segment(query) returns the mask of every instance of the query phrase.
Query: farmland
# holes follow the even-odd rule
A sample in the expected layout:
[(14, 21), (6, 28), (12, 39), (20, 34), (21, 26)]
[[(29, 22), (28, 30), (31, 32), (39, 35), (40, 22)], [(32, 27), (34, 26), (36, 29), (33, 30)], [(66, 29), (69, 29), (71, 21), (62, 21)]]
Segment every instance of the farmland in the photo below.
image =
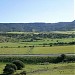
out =
[[(60, 54), (65, 53), (75, 53), (74, 48), (75, 50), (75, 45), (72, 45), (68, 46), (60, 46), (46, 47), (32, 47), (18, 48), (10, 48), (12, 47), (8, 48), (0, 48), (0, 54), (57, 54), (62, 53)], [(15, 46), (17, 45), (15, 44), (14, 44)], [(21, 46), (21, 45), (20, 44), (20, 46)]]
[(72, 16), (74, 16), (74, 0), (35, 0), (0, 0), (0, 75), (75, 75), (75, 17)]
[(61, 42), (66, 43), (64, 42), (68, 43), (74, 41), (75, 41), (75, 38), (67, 38), (59, 39), (55, 39), (45, 38), (47, 39), (40, 40), (29, 42), (4, 42), (0, 43), (0, 47), (5, 46), (12, 47), (16, 47), (20, 46), (23, 47), (29, 45), (30, 45), (34, 46), (32, 45), (37, 46), (42, 46), (46, 44), (46, 45), (50, 46), (50, 43), (56, 43)]
[[(37, 65), (35, 64), (25, 64), (25, 68), (22, 69), (24, 70), (27, 72), (27, 75), (74, 75), (75, 73), (74, 74), (75, 68), (75, 63), (61, 63), (57, 64), (46, 64), (42, 65), (38, 64)], [(3, 69), (5, 65), (5, 63), (0, 63), (1, 67), (0, 68), (0, 74), (1, 74)], [(21, 72), (23, 70), (20, 71), (20, 70), (15, 73), (17, 73)]]
[(74, 75), (75, 73), (74, 74), (75, 66), (75, 57), (73, 56), (67, 56), (63, 61), (60, 59), (61, 58), (56, 56), (50, 57), (51, 56), (45, 57), (47, 56), (42, 57), (34, 56), (35, 57), (31, 56), (30, 57), (28, 56), (27, 57), (23, 56), (19, 57), (21, 56), (16, 57), (18, 56), (11, 56), (13, 55), (35, 55), (39, 54), (37, 55), (48, 54), (46, 55), (51, 54), (75, 54), (75, 32), (73, 31), (68, 31), (64, 32), (55, 31), (53, 32), (6, 32), (0, 33), (0, 55), (11, 55), (9, 56), (0, 56), (0, 74), (4, 73), (3, 72), (3, 70), (6, 64), (12, 62), (14, 60), (20, 60), (24, 62), (25, 66), (26, 67), (21, 70), (18, 70), (14, 73), (19, 73), (23, 71), (26, 71), (27, 75)]
[[(73, 31), (55, 31), (45, 32), (44, 33), (54, 33), (65, 34), (75, 34), (75, 33), (74, 29)], [(10, 33), (15, 34), (28, 34), (29, 33), (29, 34), (35, 32), (7, 32), (5, 33), (9, 33), (10, 35)], [(35, 33), (35, 34), (40, 34), (38, 33), (40, 32), (36, 32)], [(39, 33), (43, 33), (44, 32), (41, 32)]]
[(0, 54), (52, 54), (67, 53), (75, 53), (74, 48), (75, 50), (75, 36), (74, 31), (70, 31), (62, 32), (57, 31), (55, 32), (12, 32), (0, 33)]

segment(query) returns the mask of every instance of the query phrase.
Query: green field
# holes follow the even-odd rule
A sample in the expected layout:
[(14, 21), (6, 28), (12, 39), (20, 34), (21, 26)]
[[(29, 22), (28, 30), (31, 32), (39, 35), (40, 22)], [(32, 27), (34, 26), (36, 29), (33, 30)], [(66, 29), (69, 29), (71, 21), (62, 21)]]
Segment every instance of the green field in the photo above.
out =
[[(60, 63), (58, 64), (46, 64), (42, 65), (36, 64), (38, 65), (34, 64), (33, 65), (31, 64), (26, 64), (24, 69), (23, 67), (23, 70), (19, 70), (15, 73), (18, 73), (22, 71), (26, 71), (27, 73), (27, 75), (75, 75), (75, 71), (74, 73), (75, 69), (75, 63)], [(0, 63), (0, 75), (3, 71), (3, 69), (6, 63)]]
[[(75, 36), (73, 36), (73, 34), (75, 35), (75, 31), (65, 31), (67, 32), (63, 31), (63, 32), (56, 31), (54, 32), (48, 32), (50, 33), (46, 32), (45, 33), (43, 32), (39, 32), (41, 33), (40, 37), (38, 34), (40, 33), (36, 32), (35, 33), (33, 32), (7, 32), (7, 34), (0, 35), (0, 54), (60, 54), (71, 53), (75, 53)], [(69, 62), (68, 64), (67, 62), (63, 63), (61, 62), (57, 64), (45, 62), (43, 63), (42, 63), (32, 64), (34, 63), (28, 64), (29, 63), (25, 64), (25, 68), (22, 69), (24, 70), (20, 70), (16, 71), (16, 73), (20, 73), (22, 71), (26, 71), (27, 73), (27, 75), (75, 75), (75, 63)], [(3, 63), (0, 62), (0, 75), (3, 72), (4, 66), (7, 64), (2, 61), (5, 61), (7, 59), (7, 58), (0, 57), (2, 59), (6, 59), (4, 60), (1, 60)], [(10, 59), (12, 58), (8, 58), (8, 62), (9, 61), (13, 59), (15, 58)], [(72, 43), (74, 44), (67, 44), (69, 43), (73, 42)], [(26, 35), (21, 35), (21, 34), (25, 34)], [(59, 43), (63, 43), (64, 44), (59, 44)], [(42, 35), (42, 33), (44, 34), (46, 35)], [(29, 62), (31, 62), (30, 59)], [(24, 57), (20, 58), (21, 59)], [(37, 59), (36, 56), (35, 58)], [(67, 34), (67, 38), (66, 36)], [(18, 59), (17, 57), (16, 59)], [(34, 60), (33, 58), (32, 60)], [(18, 34), (20, 35), (17, 35)], [(60, 34), (62, 35), (59, 35)], [(39, 58), (40, 60), (40, 57)], [(28, 58), (27, 59), (28, 61)]]
[(65, 34), (75, 34), (75, 31), (51, 31), (54, 33)]
[[(54, 33), (67, 34), (75, 34), (75, 31), (52, 31), (50, 32), (44, 32), (45, 33)], [(39, 34), (39, 32), (12, 32), (8, 32), (6, 33), (18, 34), (31, 34), (29, 33)], [(42, 32), (40, 32), (40, 33), (44, 33)]]
[[(0, 48), (0, 54), (52, 54), (65, 53), (75, 53), (75, 45), (69, 45), (67, 46), (59, 46), (45, 47), (32, 47), (18, 48)], [(14, 46), (18, 46), (16, 44), (12, 44)], [(10, 47), (10, 44), (9, 45)], [(21, 45), (20, 44), (20, 46), (21, 46)]]
[(39, 70), (33, 73), (27, 74), (30, 75), (75, 75), (74, 70), (75, 72), (75, 63), (70, 63), (68, 64), (53, 64), (45, 65), (41, 65), (31, 66), (34, 68), (32, 69), (33, 71), (35, 67), (36, 68)]
[(57, 39), (53, 39), (47, 38), (45, 39), (39, 40), (31, 42), (13, 42), (15, 43), (10, 42), (6, 42), (0, 43), (0, 47), (8, 46), (9, 47), (19, 47), (17, 46), (23, 47), (28, 45), (32, 45), (37, 46), (37, 45), (42, 46), (44, 44), (56, 43), (61, 42), (66, 43), (64, 42), (68, 43), (74, 41), (75, 41), (75, 38), (69, 38)]

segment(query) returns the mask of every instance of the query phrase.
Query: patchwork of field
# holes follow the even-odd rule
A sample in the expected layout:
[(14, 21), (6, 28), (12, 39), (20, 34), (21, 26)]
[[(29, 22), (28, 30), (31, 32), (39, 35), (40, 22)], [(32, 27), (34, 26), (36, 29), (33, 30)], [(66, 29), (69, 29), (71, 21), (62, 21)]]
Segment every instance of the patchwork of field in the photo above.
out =
[(45, 38), (47, 39), (37, 40), (39, 41), (27, 42), (13, 42), (15, 43), (10, 42), (6, 42), (0, 43), (0, 47), (6, 47), (4, 46), (11, 47), (18, 47), (18, 46), (22, 47), (31, 45), (31, 46), (35, 45), (33, 46), (39, 46), (37, 45), (42, 46), (46, 44), (47, 45), (48, 44), (49, 45), (51, 43), (59, 43), (60, 42), (67, 43), (75, 41), (75, 38), (69, 38), (57, 39), (53, 39)]
[(44, 65), (34, 66), (37, 67), (38, 70), (37, 70), (32, 73), (28, 74), (29, 75), (75, 75), (75, 71), (74, 73), (75, 69), (75, 63), (71, 63), (67, 64), (54, 64)]
[[(44, 32), (45, 33), (54, 33), (67, 34), (75, 34), (75, 31), (52, 31), (50, 32)], [(18, 34), (24, 34), (33, 33), (35, 33), (33, 32), (8, 32), (6, 33)], [(36, 33), (39, 34), (38, 32), (35, 32), (36, 35)], [(41, 31), (40, 34), (41, 33), (42, 33)]]
[[(35, 37), (31, 34), (39, 34), (37, 31), (37, 33), (29, 32), (7, 32), (7, 35), (9, 36), (4, 35), (3, 37), (1, 34), (0, 39), (1, 39), (0, 44), (0, 55), (3, 54), (18, 54), (16, 55), (21, 54), (64, 54), (68, 53), (73, 54), (75, 53), (75, 37), (72, 35), (75, 34), (75, 31), (65, 31), (67, 32), (63, 31), (64, 32), (60, 31), (54, 31), (56, 32), (52, 32), (47, 33), (47, 37), (48, 35), (50, 33), (56, 33), (51, 35), (55, 36), (53, 37), (57, 36), (58, 37), (59, 34), (64, 34), (58, 38), (53, 38), (48, 37), (45, 38), (45, 35), (42, 35), (42, 31), (41, 33), (42, 37), (38, 37), (39, 35), (36, 37), (38, 38), (33, 38)], [(22, 71), (26, 71), (27, 73), (27, 75), (75, 75), (75, 63), (70, 63), (72, 62), (66, 63), (61, 63), (63, 62), (55, 64), (53, 63), (49, 63), (45, 62), (47, 63), (31, 64), (33, 63), (29, 64), (27, 64), (29, 63), (25, 64), (25, 68), (22, 69), (24, 70), (20, 70), (16, 71), (16, 73), (20, 73)], [(5, 61), (5, 63), (0, 62), (0, 74), (4, 73), (3, 72), (3, 70), (6, 64), (7, 64)], [(30, 34), (28, 35), (24, 35), (22, 36), (16, 34), (18, 34)], [(10, 36), (10, 34), (12, 34), (17, 35), (13, 37), (13, 35)], [(67, 37), (65, 37), (66, 35), (67, 33)], [(61, 43), (63, 44), (58, 44)], [(45, 33), (46, 35), (46, 32)], [(29, 37), (30, 36), (32, 37)]]
[(54, 33), (65, 34), (75, 34), (75, 31), (51, 31)]
[[(75, 53), (75, 45), (69, 45), (67, 46), (59, 46), (45, 47), (32, 47), (18, 48), (0, 48), (0, 54), (53, 54), (66, 53)], [(16, 44), (12, 45), (15, 46), (16, 46)], [(9, 43), (9, 45), (10, 45), (10, 44)]]
[[(33, 64), (25, 64), (25, 68), (22, 69), (24, 70), (19, 70), (15, 73), (18, 73), (22, 71), (26, 71), (27, 73), (27, 75), (75, 75), (75, 63), (60, 63), (58, 64), (42, 64), (44, 65), (35, 64), (31, 65)], [(6, 63), (0, 63), (0, 75), (3, 71), (3, 69)]]

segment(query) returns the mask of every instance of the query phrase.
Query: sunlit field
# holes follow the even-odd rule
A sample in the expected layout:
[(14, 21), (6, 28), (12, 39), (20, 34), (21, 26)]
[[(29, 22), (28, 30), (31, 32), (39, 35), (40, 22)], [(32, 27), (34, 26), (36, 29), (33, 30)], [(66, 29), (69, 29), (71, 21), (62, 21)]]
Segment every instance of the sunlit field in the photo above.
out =
[[(27, 75), (75, 75), (75, 71), (74, 73), (75, 69), (75, 63), (60, 63), (58, 64), (42, 64), (44, 65), (35, 64), (31, 65), (33, 64), (25, 64), (25, 68), (24, 68), (21, 70), (16, 71), (16, 73), (18, 73), (25, 70), (27, 73)], [(6, 63), (0, 63), (0, 75), (3, 71), (3, 69)]]
[(18, 48), (0, 48), (0, 54), (53, 54), (66, 53), (75, 53), (75, 45), (70, 45), (68, 46), (60, 46), (46, 47), (32, 47)]

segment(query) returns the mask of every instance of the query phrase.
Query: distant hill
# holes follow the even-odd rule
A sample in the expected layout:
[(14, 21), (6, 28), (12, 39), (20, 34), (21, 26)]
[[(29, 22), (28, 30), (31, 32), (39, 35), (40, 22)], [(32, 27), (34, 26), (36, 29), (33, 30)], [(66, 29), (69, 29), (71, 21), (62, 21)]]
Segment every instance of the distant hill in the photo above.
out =
[(20, 32), (24, 31), (29, 32), (36, 31), (40, 32), (45, 31), (43, 32), (48, 31), (46, 32), (51, 31), (66, 31), (75, 30), (75, 20), (71, 22), (66, 22), (52, 23), (0, 23), (0, 32), (5, 32), (12, 31), (10, 32), (15, 31), (22, 31)]

